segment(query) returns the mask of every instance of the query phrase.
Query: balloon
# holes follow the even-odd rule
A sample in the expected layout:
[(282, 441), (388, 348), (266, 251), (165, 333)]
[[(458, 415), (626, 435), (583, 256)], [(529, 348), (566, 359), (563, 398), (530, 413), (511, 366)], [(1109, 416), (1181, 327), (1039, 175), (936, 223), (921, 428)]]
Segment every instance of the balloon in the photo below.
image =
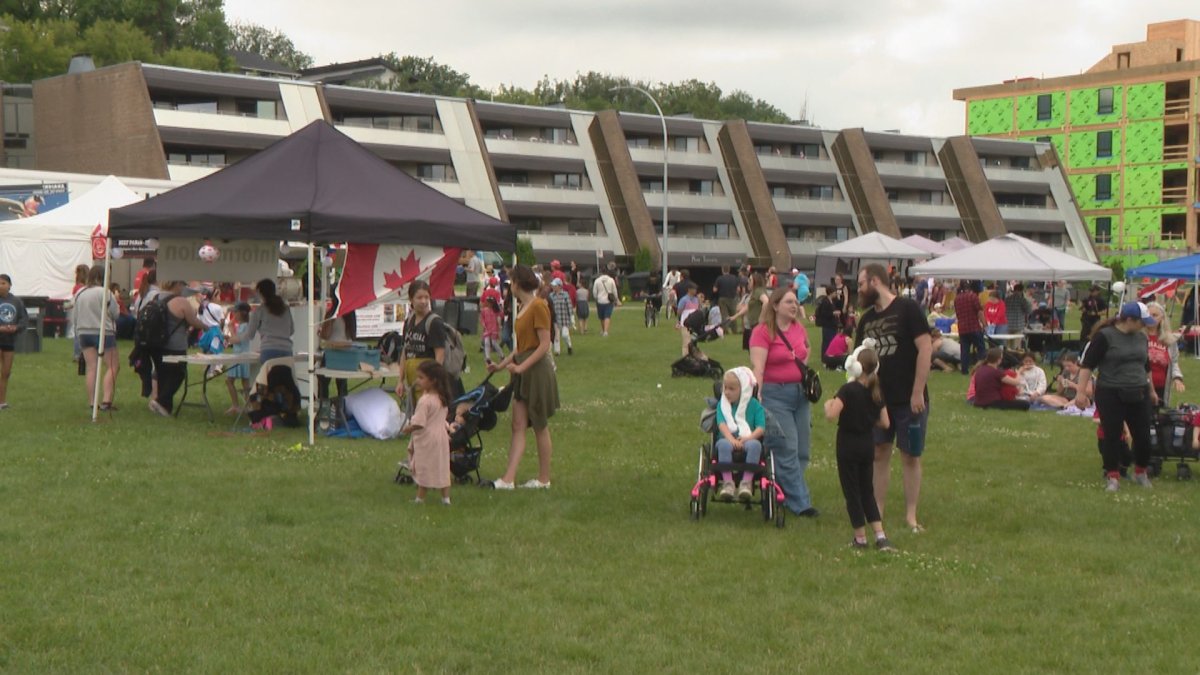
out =
[(207, 242), (198, 249), (198, 256), (206, 263), (213, 263), (220, 257), (220, 251), (209, 242)]
[(110, 252), (110, 257), (115, 260), (122, 259), (124, 254), (122, 249), (114, 247)]
[(1112, 283), (1111, 288), (1112, 292), (1116, 294), (1123, 294), (1125, 290), (1126, 286), (1124, 282), (1119, 281)]
[(155, 238), (150, 238), (145, 241), (146, 247), (150, 250), (157, 250), (159, 247), (159, 240)]

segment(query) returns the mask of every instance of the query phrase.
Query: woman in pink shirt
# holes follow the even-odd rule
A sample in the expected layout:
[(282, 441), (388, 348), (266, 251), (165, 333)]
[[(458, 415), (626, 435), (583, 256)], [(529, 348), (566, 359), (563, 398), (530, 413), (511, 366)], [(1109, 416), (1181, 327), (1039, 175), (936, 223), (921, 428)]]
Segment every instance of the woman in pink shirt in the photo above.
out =
[(766, 445), (774, 457), (776, 479), (786, 495), (785, 505), (795, 514), (814, 518), (820, 513), (813, 506), (804, 475), (810, 458), (811, 406), (803, 391), (803, 372), (800, 365), (807, 361), (808, 351), (806, 331), (798, 319), (800, 307), (795, 294), (784, 287), (775, 289), (764, 309), (761, 323), (755, 327), (750, 339), (750, 355), (754, 374), (760, 385), (759, 398), (779, 427), (776, 431), (769, 424)]

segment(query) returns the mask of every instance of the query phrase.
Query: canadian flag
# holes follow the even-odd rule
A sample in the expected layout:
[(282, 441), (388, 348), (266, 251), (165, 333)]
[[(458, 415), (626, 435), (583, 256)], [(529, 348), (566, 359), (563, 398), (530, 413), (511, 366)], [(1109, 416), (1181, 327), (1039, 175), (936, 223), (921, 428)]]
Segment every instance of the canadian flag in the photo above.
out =
[(385, 301), (405, 294), (408, 286), (413, 280), (423, 280), (430, 284), (431, 296), (435, 299), (453, 297), (456, 269), (461, 249), (420, 246), (362, 244), (348, 244), (343, 273), (337, 289), (340, 316), (379, 301)]
[(1168, 298), (1173, 297), (1176, 291), (1183, 283), (1183, 279), (1175, 279), (1173, 280), (1163, 280), (1157, 283), (1145, 286), (1140, 290), (1138, 295), (1139, 299), (1143, 299), (1153, 295), (1162, 295)]

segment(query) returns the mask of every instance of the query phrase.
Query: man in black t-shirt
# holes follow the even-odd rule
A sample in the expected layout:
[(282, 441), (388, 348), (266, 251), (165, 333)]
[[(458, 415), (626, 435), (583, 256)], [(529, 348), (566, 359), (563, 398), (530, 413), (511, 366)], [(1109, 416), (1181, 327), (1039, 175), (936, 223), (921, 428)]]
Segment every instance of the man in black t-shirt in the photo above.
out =
[(889, 429), (876, 429), (875, 486), (876, 500), (882, 515), (887, 491), (893, 442), (901, 450), (907, 524), (915, 533), (923, 530), (916, 516), (922, 473), (921, 461), (927, 428), (929, 402), (926, 384), (931, 364), (932, 344), (927, 320), (915, 300), (897, 297), (891, 290), (888, 272), (882, 265), (872, 264), (861, 268), (858, 280), (859, 304), (865, 311), (857, 325), (855, 344), (860, 345), (865, 338), (874, 338), (879, 359), (879, 378), (891, 424)]
[[(735, 314), (737, 309), (738, 288), (739, 284), (738, 277), (732, 274), (729, 265), (721, 267), (722, 273), (716, 280), (713, 287), (713, 292), (722, 316), (727, 319)], [(731, 328), (733, 333), (739, 333), (740, 329), (735, 322), (726, 322), (734, 324)]]

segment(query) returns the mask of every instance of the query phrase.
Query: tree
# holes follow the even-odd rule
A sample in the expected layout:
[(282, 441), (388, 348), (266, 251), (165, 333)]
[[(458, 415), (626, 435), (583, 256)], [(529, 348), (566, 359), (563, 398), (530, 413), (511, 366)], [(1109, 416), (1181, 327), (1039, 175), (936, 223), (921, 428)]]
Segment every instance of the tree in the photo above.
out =
[(189, 69), (215, 71), (221, 70), (221, 59), (213, 54), (190, 48), (176, 48), (156, 56), (154, 62), (159, 64)]
[(35, 80), (65, 73), (72, 55), (78, 52), (79, 38), (77, 26), (73, 21), (55, 19), (51, 20), (17, 21), (9, 19), (6, 31), (0, 31), (0, 80), (27, 83)]
[(153, 62), (155, 56), (152, 42), (148, 36), (127, 20), (121, 22), (105, 19), (96, 22), (84, 31), (82, 39), (81, 49), (91, 55), (97, 66), (111, 65), (131, 61)]
[(534, 252), (534, 248), (532, 240), (528, 238), (518, 238), (516, 242), (515, 251), (515, 256), (518, 264), (526, 265), (531, 267), (536, 264), (536, 257)]
[(230, 49), (253, 53), (281, 64), (297, 71), (312, 67), (314, 58), (299, 50), (288, 36), (277, 30), (272, 30), (257, 24), (236, 22), (230, 26), (231, 34)]
[(379, 89), (435, 95), (452, 96), (471, 98), (478, 97), (485, 92), (470, 82), (469, 76), (448, 66), (437, 63), (432, 57), (397, 56), (394, 52), (381, 57), (395, 73), (391, 79), (383, 82), (373, 82), (368, 85)]

